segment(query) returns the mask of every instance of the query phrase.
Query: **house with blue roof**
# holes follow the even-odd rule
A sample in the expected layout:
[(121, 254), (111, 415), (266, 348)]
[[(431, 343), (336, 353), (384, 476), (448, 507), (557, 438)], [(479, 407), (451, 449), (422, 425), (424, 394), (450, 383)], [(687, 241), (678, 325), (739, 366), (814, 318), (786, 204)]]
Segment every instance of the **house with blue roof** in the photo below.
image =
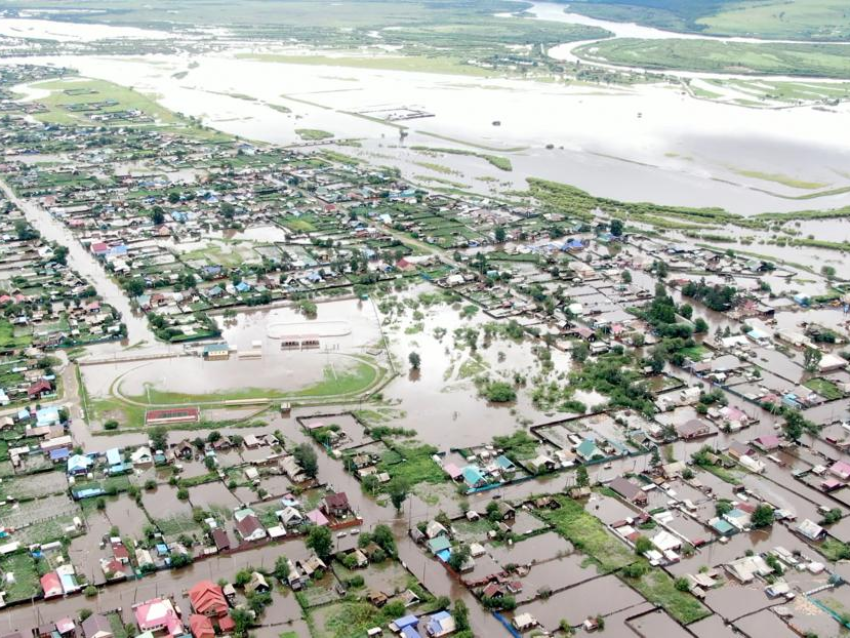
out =
[(121, 464), (123, 462), (123, 458), (120, 449), (116, 447), (117, 448), (112, 448), (106, 451), (106, 456), (107, 464), (110, 466)]
[(432, 638), (438, 638), (450, 634), (456, 630), (456, 625), (455, 620), (449, 612), (445, 611), (439, 611), (431, 616), (426, 626), (426, 634)]
[(240, 281), (235, 287), (236, 291), (240, 293), (244, 293), (249, 292), (251, 289), (251, 285), (243, 281)]
[(38, 427), (56, 425), (61, 423), (61, 419), (58, 407), (45, 407), (36, 411), (36, 422)]
[(450, 550), (451, 543), (448, 537), (442, 535), (431, 539), (426, 543), (430, 551), (435, 555), (443, 551)]
[(402, 629), (400, 635), (404, 638), (422, 638), (420, 633), (418, 632), (416, 628), (408, 626)]
[(67, 466), (66, 470), (68, 475), (76, 476), (77, 475), (84, 475), (88, 473), (89, 469), (92, 465), (92, 461), (88, 456), (77, 454), (69, 457), (67, 461)]
[(576, 454), (585, 461), (601, 460), (605, 458), (605, 454), (596, 444), (594, 440), (589, 438), (584, 440), (576, 447)]
[(472, 489), (478, 488), (487, 485), (487, 481), (481, 469), (476, 466), (470, 465), (462, 468), (462, 473), (463, 479), (467, 486)]
[(414, 614), (410, 614), (403, 617), (394, 620), (392, 624), (396, 627), (398, 631), (402, 631), (405, 627), (415, 627), (419, 625), (419, 620)]
[(52, 463), (56, 463), (65, 462), (70, 456), (70, 451), (66, 448), (57, 448), (59, 449), (54, 449), (49, 452), (49, 457)]

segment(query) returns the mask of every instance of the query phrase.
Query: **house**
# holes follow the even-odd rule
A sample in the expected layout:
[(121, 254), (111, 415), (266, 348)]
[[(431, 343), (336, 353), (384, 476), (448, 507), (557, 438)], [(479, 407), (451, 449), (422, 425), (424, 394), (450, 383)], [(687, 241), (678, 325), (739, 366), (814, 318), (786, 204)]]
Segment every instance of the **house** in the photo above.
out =
[(345, 516), (351, 511), (347, 496), (343, 491), (325, 496), (322, 500), (320, 507), (323, 512), (328, 516), (336, 518), (340, 518)]
[(42, 379), (30, 385), (30, 386), (27, 390), (27, 394), (30, 400), (37, 400), (42, 398), (49, 394), (53, 393), (53, 388), (50, 382), (44, 379)]
[(464, 481), (469, 488), (473, 489), (482, 487), (487, 485), (487, 481), (481, 469), (475, 466), (470, 465), (463, 468), (462, 473)]
[(711, 428), (708, 424), (698, 419), (691, 419), (686, 422), (675, 426), (676, 431), (680, 438), (687, 440), (699, 438), (707, 436), (711, 434)]
[(61, 580), (58, 574), (54, 571), (48, 573), (41, 577), (40, 582), (42, 590), (43, 590), (45, 599), (63, 595), (63, 590)]
[(433, 520), (426, 525), (425, 534), (429, 540), (441, 536), (448, 536), (448, 530), (439, 521)]
[(257, 516), (248, 508), (238, 511), (234, 513), (236, 531), (244, 542), (248, 542), (261, 540), (266, 537), (266, 532)]
[(829, 471), (831, 474), (842, 480), (847, 481), (850, 477), (850, 463), (842, 461), (837, 461), (830, 466)]
[(189, 624), (192, 635), (195, 638), (215, 638), (215, 632), (211, 620), (206, 616), (198, 614), (194, 614), (190, 617)]
[(118, 562), (123, 565), (129, 564), (130, 560), (129, 552), (126, 547), (120, 539), (113, 539), (111, 542), (111, 546), (113, 554), (113, 558)]
[(83, 476), (87, 474), (93, 463), (93, 461), (87, 456), (79, 454), (74, 454), (68, 458), (66, 471), (69, 476)]
[(455, 620), (447, 611), (441, 611), (432, 615), (426, 626), (426, 631), (427, 635), (436, 638), (450, 634), (456, 630), (456, 625)]
[(724, 565), (724, 569), (740, 582), (745, 584), (753, 581), (756, 576), (764, 577), (772, 573), (773, 570), (760, 555), (756, 555), (744, 557), (730, 562)]
[(270, 587), (265, 578), (260, 572), (254, 571), (251, 575), (249, 582), (245, 588), (247, 593), (260, 592), (269, 592)]
[(808, 519), (806, 519), (793, 530), (805, 538), (812, 541), (820, 541), (825, 535), (825, 530), (819, 525)]
[(576, 448), (576, 454), (586, 462), (590, 462), (596, 460), (601, 460), (605, 458), (605, 454), (599, 448), (594, 440), (590, 439), (584, 439)]
[(512, 622), (514, 628), (521, 632), (527, 631), (537, 626), (538, 622), (530, 613), (523, 613), (515, 616)]
[(162, 631), (166, 631), (172, 638), (184, 634), (184, 628), (172, 603), (169, 599), (156, 598), (133, 606), (136, 623), (141, 631), (154, 633)]
[(229, 550), (231, 547), (230, 539), (226, 531), (220, 528), (212, 529), (211, 535), (217, 551), (221, 552)]
[(203, 580), (194, 585), (188, 592), (189, 599), (193, 610), (196, 614), (216, 618), (226, 615), (228, 610), (228, 605), (221, 587), (209, 580)]
[(109, 619), (101, 613), (94, 613), (82, 622), (81, 627), (85, 638), (113, 638), (114, 636)]
[(647, 505), (648, 499), (647, 494), (638, 485), (623, 477), (617, 477), (608, 485), (611, 489), (624, 499), (637, 506), (642, 507)]
[(131, 460), (134, 466), (147, 466), (153, 464), (153, 456), (150, 449), (145, 446), (141, 446), (134, 451), (131, 455)]

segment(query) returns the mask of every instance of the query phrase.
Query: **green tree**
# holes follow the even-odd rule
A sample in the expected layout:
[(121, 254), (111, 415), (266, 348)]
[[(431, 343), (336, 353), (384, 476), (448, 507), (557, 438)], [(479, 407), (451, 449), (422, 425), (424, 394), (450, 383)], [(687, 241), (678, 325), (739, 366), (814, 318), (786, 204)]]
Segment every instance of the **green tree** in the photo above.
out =
[(330, 558), (332, 551), (332, 546), (333, 542), (330, 530), (326, 527), (322, 526), (314, 526), (310, 528), (306, 542), (306, 546), (314, 551), (318, 557), (324, 561)]
[(651, 550), (653, 546), (651, 540), (644, 536), (638, 536), (635, 542), (635, 554), (642, 555)]
[(236, 608), (229, 613), (234, 624), (234, 634), (241, 638), (245, 638), (253, 622), (253, 618), (248, 609)]
[(804, 353), (804, 366), (807, 372), (813, 373), (818, 371), (820, 362), (822, 358), (822, 353), (818, 348), (807, 347)]
[(408, 359), (412, 369), (415, 370), (419, 370), (421, 364), (421, 360), (420, 356), (417, 352), (413, 351), (409, 355)]
[(762, 503), (756, 507), (751, 516), (751, 523), (753, 528), (763, 528), (772, 525), (774, 521), (774, 510), (769, 504)]
[(467, 545), (463, 544), (453, 549), (449, 558), (448, 564), (454, 571), (459, 572), (464, 564), (467, 562), (471, 554), (470, 549)]
[(312, 446), (307, 443), (301, 443), (295, 449), (293, 454), (297, 462), (307, 476), (314, 478), (318, 475), (318, 461), (316, 453)]
[(580, 465), (576, 472), (576, 484), (580, 487), (585, 487), (589, 486), (590, 482), (588, 471), (584, 465)]
[(494, 233), (496, 243), (503, 243), (506, 238), (506, 231), (504, 227), (500, 226), (496, 227)]
[(612, 219), (610, 223), (610, 233), (615, 237), (622, 237), (624, 229), (624, 224), (622, 220), (618, 219)]
[(389, 492), (390, 499), (397, 512), (400, 512), (404, 503), (408, 496), (408, 485), (403, 481), (397, 480), (390, 483)]
[(150, 436), (149, 436), (151, 444), (154, 450), (161, 450), (163, 451), (167, 449), (168, 441), (168, 430), (162, 426), (157, 426), (150, 431)]
[(469, 621), (469, 612), (466, 604), (462, 599), (457, 599), (454, 604), (453, 616), (455, 620), (457, 631), (465, 631), (470, 629)]

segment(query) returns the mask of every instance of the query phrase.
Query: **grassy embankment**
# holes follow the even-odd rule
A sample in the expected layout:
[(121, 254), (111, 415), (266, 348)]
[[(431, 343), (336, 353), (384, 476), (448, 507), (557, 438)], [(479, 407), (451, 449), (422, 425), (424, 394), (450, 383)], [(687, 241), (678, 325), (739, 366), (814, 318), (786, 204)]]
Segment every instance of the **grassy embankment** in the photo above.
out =
[(850, 48), (837, 44), (807, 43), (782, 44), (770, 43), (761, 44), (707, 40), (675, 39), (649, 40), (633, 38), (619, 38), (581, 46), (575, 50), (576, 55), (587, 61), (623, 66), (657, 70), (680, 70), (722, 73), (795, 76), (800, 77), (820, 77), (842, 79), (850, 79)]
[(505, 157), (472, 151), (458, 149), (439, 147), (419, 146), (415, 145), (410, 148), (412, 150), (429, 154), (448, 154), (475, 157), (486, 161), (493, 166), (503, 171), (512, 171), (513, 168), (510, 159)]

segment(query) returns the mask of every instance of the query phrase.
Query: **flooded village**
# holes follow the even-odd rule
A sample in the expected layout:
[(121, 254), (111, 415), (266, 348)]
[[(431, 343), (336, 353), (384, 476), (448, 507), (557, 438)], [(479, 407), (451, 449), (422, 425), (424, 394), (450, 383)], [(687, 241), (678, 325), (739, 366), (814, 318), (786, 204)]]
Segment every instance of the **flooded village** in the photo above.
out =
[(836, 241), (847, 211), (734, 216), (717, 210), (622, 204), (548, 181), (529, 180), (528, 190), (501, 197), (413, 185), (394, 168), (373, 164), (321, 143), (285, 147), (234, 138), (64, 68), (22, 64), (0, 66), (0, 616), (1, 638), (255, 637), (472, 636), (834, 636), (850, 625), (850, 456), (850, 301), (845, 240)]

